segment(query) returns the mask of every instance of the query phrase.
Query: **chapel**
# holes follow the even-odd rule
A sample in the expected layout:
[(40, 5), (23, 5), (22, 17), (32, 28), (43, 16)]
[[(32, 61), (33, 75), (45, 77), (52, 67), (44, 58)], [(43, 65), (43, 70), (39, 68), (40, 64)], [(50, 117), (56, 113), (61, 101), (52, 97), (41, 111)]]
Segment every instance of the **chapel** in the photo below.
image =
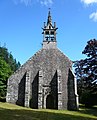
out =
[(11, 103), (26, 107), (29, 107), (35, 109), (63, 109), (74, 110), (78, 110), (78, 99), (77, 90), (76, 79), (74, 74), (72, 71), (72, 61), (62, 52), (57, 48), (57, 36), (56, 38), (57, 31), (56, 22), (53, 23), (50, 11), (49, 10), (48, 15), (47, 22), (44, 22), (44, 25), (42, 29), (43, 39), (42, 48), (37, 52), (24, 64), (13, 74), (12, 74), (8, 80), (7, 86), (7, 90), (6, 101), (9, 103)]

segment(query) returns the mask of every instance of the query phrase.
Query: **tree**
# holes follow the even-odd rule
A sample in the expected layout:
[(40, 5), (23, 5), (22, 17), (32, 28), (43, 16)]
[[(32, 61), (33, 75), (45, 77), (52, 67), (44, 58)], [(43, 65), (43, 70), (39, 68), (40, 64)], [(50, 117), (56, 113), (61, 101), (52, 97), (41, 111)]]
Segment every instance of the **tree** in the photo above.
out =
[(17, 70), (20, 66), (20, 62), (17, 62), (16, 59), (14, 59), (12, 54), (7, 51), (9, 50), (5, 47), (0, 47), (0, 97), (5, 97), (6, 95), (7, 81), (7, 80), (11, 74)]
[(13, 54), (12, 56), (11, 52), (9, 53), (7, 48), (5, 47), (0, 47), (0, 56), (5, 62), (6, 60), (6, 63), (10, 65), (11, 69), (13, 72), (17, 70), (21, 65), (19, 61), (18, 63), (15, 58), (14, 60)]
[(0, 57), (0, 97), (4, 97), (6, 94), (7, 80), (8, 78), (12, 73), (10, 66)]
[(80, 96), (84, 93), (89, 93), (94, 94), (97, 90), (97, 41), (96, 39), (92, 39), (88, 41), (86, 46), (82, 53), (83, 55), (84, 53), (87, 57), (87, 58), (79, 60), (80, 61), (75, 61), (74, 65), (75, 69), (75, 73), (77, 78), (78, 84), (78, 92)]

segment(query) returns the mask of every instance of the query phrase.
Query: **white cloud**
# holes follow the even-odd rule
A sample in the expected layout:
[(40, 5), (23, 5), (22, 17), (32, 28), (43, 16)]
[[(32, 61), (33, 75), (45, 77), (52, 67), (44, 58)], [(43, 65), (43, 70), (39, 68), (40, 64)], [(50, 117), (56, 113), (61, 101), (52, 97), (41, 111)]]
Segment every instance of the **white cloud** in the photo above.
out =
[(31, 5), (32, 1), (33, 0), (20, 0), (20, 2), (25, 4), (26, 6)]
[(93, 20), (95, 22), (97, 22), (97, 11), (95, 12), (94, 12), (91, 14), (90, 14), (89, 18)]
[(97, 3), (97, 0), (81, 0), (81, 2), (82, 2), (87, 5), (88, 5), (92, 4)]
[(23, 4), (27, 6), (31, 5), (32, 4), (32, 0), (13, 0), (14, 4), (17, 4), (15, 5), (19, 4)]
[(17, 4), (15, 5), (20, 4), (24, 4), (26, 6), (32, 5), (32, 3), (39, 3), (44, 6), (48, 7), (52, 5), (53, 4), (53, 0), (13, 0), (14, 4)]
[(53, 0), (40, 0), (41, 5), (47, 6), (51, 6), (53, 4)]

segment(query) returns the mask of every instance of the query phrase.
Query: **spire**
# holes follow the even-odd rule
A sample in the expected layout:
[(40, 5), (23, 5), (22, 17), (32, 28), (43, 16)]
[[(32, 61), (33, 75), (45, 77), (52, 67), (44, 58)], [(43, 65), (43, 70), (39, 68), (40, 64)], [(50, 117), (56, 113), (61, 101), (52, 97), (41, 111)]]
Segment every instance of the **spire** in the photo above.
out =
[(52, 21), (51, 16), (50, 9), (49, 9), (47, 22), (47, 25), (52, 25)]

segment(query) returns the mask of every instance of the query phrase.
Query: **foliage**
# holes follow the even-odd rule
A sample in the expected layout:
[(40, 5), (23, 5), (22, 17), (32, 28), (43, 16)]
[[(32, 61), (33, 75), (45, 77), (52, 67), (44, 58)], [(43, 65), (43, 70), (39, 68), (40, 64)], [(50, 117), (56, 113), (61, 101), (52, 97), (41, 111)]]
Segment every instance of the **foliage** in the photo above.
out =
[(6, 97), (0, 97), (0, 102), (6, 102)]
[(10, 66), (1, 58), (0, 59), (0, 96), (3, 97), (6, 95), (6, 91), (7, 81), (8, 78), (12, 73)]
[(91, 107), (96, 104), (97, 104), (97, 94), (95, 94), (92, 92), (87, 90), (83, 92), (83, 95), (82, 93), (80, 100), (81, 98), (81, 102), (83, 105), (84, 103), (86, 107)]
[(6, 60), (6, 63), (10, 65), (11, 69), (13, 72), (17, 70), (20, 66), (20, 62), (17, 62), (16, 59), (14, 59), (12, 54), (7, 51), (9, 50), (5, 47), (0, 47), (0, 56), (5, 62)]
[(89, 109), (91, 108), (86, 108), (83, 106), (81, 107), (79, 111), (75, 111), (61, 110), (56, 110), (40, 109), (36, 109), (38, 110), (34, 109), (26, 108), (18, 106), (12, 104), (4, 103), (0, 103), (0, 120), (24, 120), (22, 119), (27, 120), (97, 120), (97, 109), (96, 107)]
[[(0, 97), (5, 97), (6, 95), (7, 81), (7, 80), (11, 74), (15, 71), (20, 67), (20, 63), (15, 60), (17, 59), (14, 59), (11, 53), (9, 53), (7, 48), (5, 47), (0, 47)], [(0, 98), (1, 102), (4, 98)]]
[[(96, 90), (97, 92), (97, 41), (96, 39), (92, 39), (88, 41), (86, 46), (82, 53), (83, 55), (84, 53), (87, 57), (87, 58), (79, 60), (80, 61), (75, 61), (74, 65), (75, 69), (75, 73), (77, 78), (78, 84), (78, 92), (81, 97), (81, 95), (84, 96), (83, 94), (86, 94), (83, 92), (87, 91), (86, 92), (92, 93), (94, 94)], [(89, 100), (89, 95), (88, 96), (88, 102)]]

